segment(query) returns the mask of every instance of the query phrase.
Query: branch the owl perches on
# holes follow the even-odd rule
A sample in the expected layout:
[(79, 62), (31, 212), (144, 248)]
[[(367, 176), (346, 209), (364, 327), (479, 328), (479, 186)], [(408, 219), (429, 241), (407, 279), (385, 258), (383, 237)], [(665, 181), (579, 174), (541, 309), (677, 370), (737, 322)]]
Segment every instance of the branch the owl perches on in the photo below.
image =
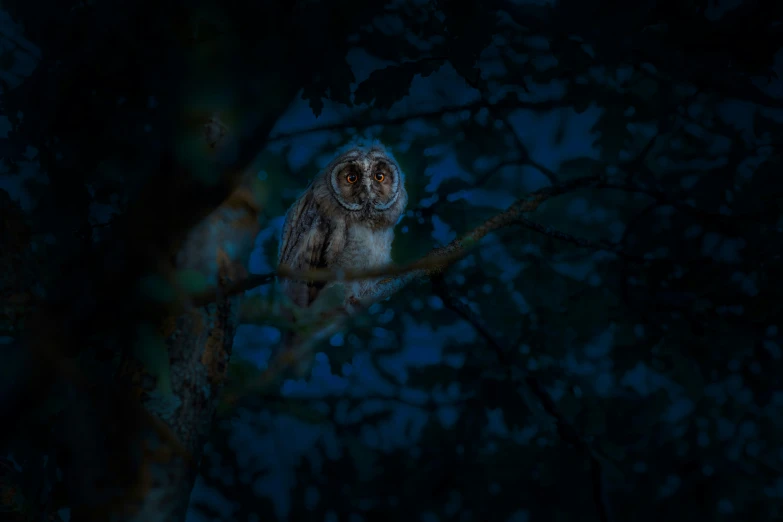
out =
[[(325, 169), (318, 174), (286, 213), (278, 257), (278, 266), (297, 271), (327, 270), (348, 271), (372, 269), (390, 265), (394, 227), (404, 212), (408, 199), (404, 183), (404, 176), (398, 164), (382, 145), (375, 145), (368, 148), (354, 147), (337, 156)], [(300, 280), (290, 278), (281, 282), (282, 290), (296, 308), (309, 308), (322, 292), (338, 283), (308, 279)], [(349, 311), (365, 296), (372, 294), (376, 279), (369, 278), (344, 283), (343, 308)], [(293, 334), (284, 337), (284, 347), (295, 342), (297, 336)], [(291, 313), (291, 321), (296, 322), (295, 314)]]

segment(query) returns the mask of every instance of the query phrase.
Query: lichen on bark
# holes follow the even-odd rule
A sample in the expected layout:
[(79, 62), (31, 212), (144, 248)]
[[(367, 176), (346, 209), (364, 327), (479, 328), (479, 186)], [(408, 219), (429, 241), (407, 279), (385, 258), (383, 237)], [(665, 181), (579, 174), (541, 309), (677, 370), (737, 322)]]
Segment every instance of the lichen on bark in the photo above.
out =
[(161, 319), (157, 332), (167, 354), (170, 395), (162, 394), (151, 371), (132, 356), (124, 361), (122, 374), (131, 377), (130, 382), (145, 409), (164, 424), (170, 439), (153, 429), (145, 433), (140, 481), (131, 501), (129, 516), (123, 520), (143, 521), (158, 520), (174, 521), (184, 519), (191, 489), (197, 474), (201, 452), (217, 407), (217, 400), (225, 380), (242, 297), (238, 295), (220, 295), (221, 289), (237, 283), (248, 275), (244, 267), (258, 229), (258, 206), (254, 204), (251, 191), (243, 186), (190, 233), (177, 257), (176, 270), (189, 270), (203, 274), (207, 280), (216, 282), (217, 297), (214, 302), (199, 306), (187, 302), (185, 312)]

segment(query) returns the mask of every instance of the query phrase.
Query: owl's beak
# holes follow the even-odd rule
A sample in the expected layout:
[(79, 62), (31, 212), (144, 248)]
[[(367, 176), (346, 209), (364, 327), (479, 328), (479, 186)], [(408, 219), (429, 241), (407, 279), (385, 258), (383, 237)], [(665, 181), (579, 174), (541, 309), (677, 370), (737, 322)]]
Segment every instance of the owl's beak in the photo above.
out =
[(360, 198), (360, 202), (365, 208), (371, 205), (373, 201), (373, 194), (369, 186), (366, 186), (364, 192), (363, 190), (359, 197)]

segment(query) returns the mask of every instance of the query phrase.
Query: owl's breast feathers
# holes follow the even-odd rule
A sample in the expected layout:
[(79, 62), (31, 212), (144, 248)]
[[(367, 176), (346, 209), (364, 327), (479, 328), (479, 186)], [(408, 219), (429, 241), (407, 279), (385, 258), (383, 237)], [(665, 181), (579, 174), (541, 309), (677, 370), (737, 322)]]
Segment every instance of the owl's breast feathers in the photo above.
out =
[(357, 270), (381, 266), (389, 263), (391, 258), (391, 246), (394, 235), (393, 230), (389, 228), (381, 229), (376, 229), (360, 224), (354, 224), (347, 229), (346, 244), (339, 257), (338, 263), (341, 268), (353, 270)]
[[(367, 151), (358, 149), (349, 151), (335, 159), (323, 172), (319, 174), (286, 214), (278, 262), (297, 271), (329, 269), (359, 270), (382, 266), (391, 263), (391, 246), (394, 235), (393, 230), (407, 204), (407, 195), (404, 185), (404, 178), (398, 167), (381, 147), (374, 147)], [(286, 292), (296, 305), (309, 306), (326, 285), (317, 282), (289, 280), (282, 282)], [(354, 293), (360, 287), (365, 290), (374, 285), (375, 281), (364, 281), (349, 285)], [(346, 165), (355, 165), (356, 169), (346, 173)], [(380, 171), (373, 165), (380, 165)]]

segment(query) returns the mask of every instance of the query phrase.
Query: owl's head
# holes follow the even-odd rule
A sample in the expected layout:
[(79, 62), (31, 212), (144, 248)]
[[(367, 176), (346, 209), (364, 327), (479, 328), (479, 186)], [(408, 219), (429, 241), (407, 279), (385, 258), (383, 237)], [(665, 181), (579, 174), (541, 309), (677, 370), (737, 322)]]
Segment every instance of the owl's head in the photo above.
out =
[(403, 173), (396, 162), (381, 146), (376, 145), (368, 149), (353, 148), (338, 156), (324, 171), (324, 181), (336, 202), (353, 217), (359, 220), (377, 221), (381, 225), (394, 225), (407, 204), (407, 194), (405, 190)]

